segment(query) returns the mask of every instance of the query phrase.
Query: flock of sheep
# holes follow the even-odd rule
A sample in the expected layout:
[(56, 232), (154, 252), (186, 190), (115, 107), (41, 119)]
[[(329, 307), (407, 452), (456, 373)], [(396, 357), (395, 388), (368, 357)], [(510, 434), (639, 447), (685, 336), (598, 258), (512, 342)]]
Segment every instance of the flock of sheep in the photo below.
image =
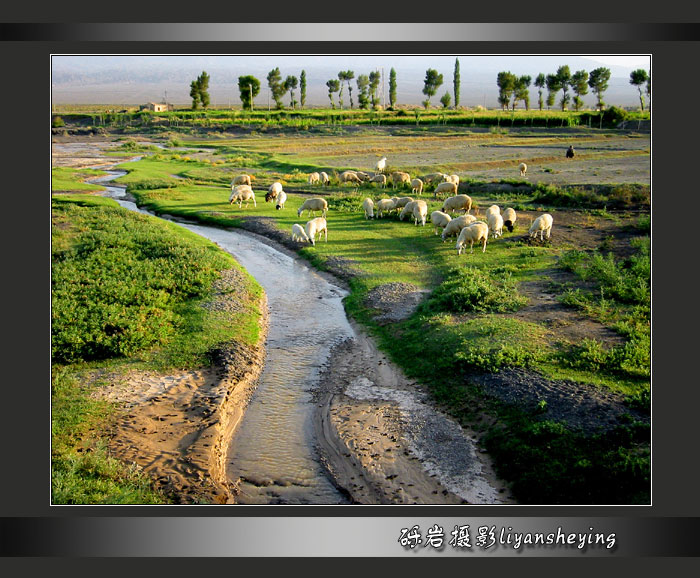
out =
[[(447, 195), (440, 210), (433, 211), (429, 216), (436, 235), (442, 230), (441, 237), (443, 242), (450, 237), (457, 236), (456, 248), (459, 256), (469, 243), (471, 253), (475, 244), (481, 244), (484, 253), (488, 239), (501, 237), (503, 226), (512, 232), (518, 216), (513, 208), (506, 208), (502, 214), (499, 206), (493, 205), (487, 209), (483, 221), (471, 214), (472, 200), (467, 194), (458, 194), (459, 176), (436, 173), (412, 179), (407, 172), (395, 171), (390, 176), (393, 188), (410, 186), (412, 194), (422, 195), (425, 184), (435, 184), (435, 196)], [(387, 214), (397, 213), (400, 221), (407, 217), (412, 218), (415, 224), (425, 226), (428, 219), (428, 207), (426, 201), (408, 196), (379, 199), (376, 203), (370, 198), (363, 199), (362, 207), (366, 219), (380, 218)], [(296, 215), (301, 216), (306, 211), (312, 218), (303, 226), (296, 223), (292, 226), (292, 239), (301, 242), (309, 242), (312, 246), (322, 235), (327, 242), (327, 222), (328, 202), (320, 196), (304, 200)], [(386, 187), (388, 178), (383, 172), (386, 166), (386, 156), (376, 164), (377, 174), (371, 174), (361, 171), (344, 171), (337, 177), (341, 183), (357, 183), (368, 182), (379, 183), (381, 187)], [(251, 201), (257, 206), (249, 175), (244, 174), (233, 178), (229, 204), (238, 203), (239, 208)], [(530, 238), (536, 238), (539, 232), (541, 240), (550, 239), (553, 220), (551, 214), (545, 212), (533, 221), (528, 231)], [(281, 183), (276, 181), (269, 188), (265, 198), (266, 202), (275, 201), (277, 211), (284, 209), (287, 196)], [(326, 172), (313, 172), (308, 177), (308, 183), (326, 185), (331, 181)], [(528, 168), (524, 162), (517, 166), (522, 177)], [(457, 217), (453, 216), (458, 212), (464, 213)], [(321, 212), (319, 217), (314, 216), (316, 212)]]

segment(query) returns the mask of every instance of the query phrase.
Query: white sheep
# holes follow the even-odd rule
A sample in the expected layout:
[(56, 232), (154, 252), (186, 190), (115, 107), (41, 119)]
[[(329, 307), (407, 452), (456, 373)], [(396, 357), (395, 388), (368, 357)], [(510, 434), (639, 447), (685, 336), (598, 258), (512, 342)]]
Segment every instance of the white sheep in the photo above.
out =
[(386, 175), (382, 174), (378, 174), (371, 178), (369, 182), (375, 183), (379, 183), (381, 188), (385, 188), (386, 186), (387, 178), (386, 180)]
[[(458, 210), (463, 210), (465, 214), (469, 213), (472, 205), (472, 198), (465, 194), (460, 194), (449, 197), (445, 200), (441, 209), (442, 212), (447, 212), (449, 211), (454, 212)], [(442, 183), (438, 186), (448, 184), (456, 188), (455, 183)]]
[(476, 217), (472, 215), (462, 215), (462, 216), (452, 219), (443, 229), (441, 236), (443, 242), (449, 237), (454, 236), (458, 236), (462, 229), (468, 225), (476, 221)]
[(422, 226), (425, 226), (427, 215), (427, 203), (422, 200), (415, 201), (413, 206), (412, 215), (414, 219), (414, 223), (417, 227), (419, 220)]
[(497, 205), (491, 205), (486, 211), (485, 213), (485, 217), (488, 222), (489, 215), (494, 214), (500, 214), (500, 207)]
[(437, 185), (434, 192), (437, 196), (444, 193), (453, 196), (457, 194), (458, 187), (455, 183), (444, 181)]
[(504, 226), (508, 229), (509, 232), (513, 232), (515, 223), (517, 219), (516, 213), (514, 209), (509, 207), (510, 208), (506, 208), (502, 215), (503, 217)]
[(249, 185), (239, 185), (234, 187), (229, 198), (229, 204), (233, 204), (234, 202), (238, 202), (240, 209), (243, 201), (246, 201), (246, 208), (251, 198), (255, 207), (257, 207), (254, 193), (252, 189)]
[(387, 158), (386, 157), (382, 157), (376, 164), (376, 168), (378, 172), (382, 173), (386, 167), (386, 162)]
[(424, 184), (422, 180), (418, 178), (415, 178), (411, 181), (412, 193), (416, 193), (419, 195), (423, 194), (422, 193)]
[(277, 195), (276, 202), (276, 209), (279, 210), (283, 209), (287, 199), (287, 194), (283, 191), (279, 191), (281, 192)]
[(489, 230), (493, 238), (497, 238), (502, 235), (502, 230), (504, 221), (502, 216), (499, 211), (499, 213), (492, 213), (488, 215), (487, 222)]
[(412, 215), (413, 211), (413, 208), (416, 203), (416, 201), (408, 201), (403, 207), (399, 215), (399, 219), (402, 221), (404, 217), (408, 215)]
[(309, 240), (303, 227), (299, 224), (293, 224), (292, 229), (292, 240), (297, 241), (307, 241)]
[(341, 183), (356, 183), (358, 184), (362, 182), (360, 178), (355, 171), (344, 171), (339, 175), (339, 179)]
[(414, 201), (415, 200), (411, 197), (405, 196), (407, 197), (392, 197), (393, 202), (394, 200), (395, 205), (395, 209), (400, 209), (404, 208), (407, 203)]
[(443, 173), (439, 172), (436, 173), (432, 173), (421, 177), (425, 184), (431, 184), (437, 181), (443, 181), (446, 176), (448, 176)]
[(306, 209), (312, 216), (315, 211), (321, 211), (323, 217), (325, 217), (328, 209), (328, 204), (326, 200), (322, 198), (310, 198), (303, 203), (298, 210), (298, 216), (300, 216)]
[(396, 171), (391, 174), (392, 184), (392, 188), (396, 188), (399, 184), (402, 186), (406, 184), (410, 184), (411, 178), (409, 174), (405, 172), (400, 171)]
[(326, 172), (323, 171), (319, 173), (320, 180), (323, 185), (327, 185), (330, 181), (330, 177), (329, 176)]
[(396, 207), (394, 199), (379, 199), (376, 204), (377, 214), (380, 219), (385, 212), (389, 212), (393, 211)]
[(441, 211), (432, 211), (430, 218), (432, 225), (433, 223), (435, 235), (439, 234), (438, 233), (438, 229), (444, 229), (447, 225), (452, 219), (450, 215)]
[(460, 177), (455, 174), (451, 174), (453, 175), (444, 175), (443, 182), (450, 182), (456, 184), (458, 187), (460, 182)]
[(544, 234), (549, 239), (551, 235), (551, 230), (553, 222), (553, 218), (549, 213), (544, 213), (535, 219), (529, 230), (529, 236), (535, 239), (539, 231), (541, 240), (544, 240)]
[(251, 186), (251, 177), (246, 174), (242, 174), (237, 176), (232, 180), (231, 187), (232, 188), (238, 185), (244, 184), (245, 185)]
[(283, 187), (280, 182), (276, 181), (271, 184), (265, 196), (265, 201), (268, 202), (277, 198), (278, 195), (283, 191)]
[(520, 174), (521, 177), (524, 177), (527, 171), (527, 164), (523, 162), (521, 162), (518, 167)]
[(371, 198), (365, 198), (362, 205), (366, 219), (374, 218), (374, 203)]
[(362, 181), (369, 181), (372, 177), (373, 176), (368, 173), (361, 171), (355, 171), (355, 173), (359, 178)]
[(317, 172), (313, 172), (309, 174), (308, 179), (308, 184), (312, 185), (314, 184), (318, 184), (320, 181), (320, 174)]
[(470, 244), (470, 252), (473, 252), (473, 246), (475, 242), (481, 242), (483, 247), (481, 252), (485, 252), (488, 236), (489, 228), (487, 224), (481, 221), (475, 221), (461, 230), (456, 245), (459, 256), (466, 246), (467, 242)]
[(322, 233), (323, 234), (327, 243), (327, 220), (323, 217), (317, 217), (308, 221), (305, 226), (305, 232), (308, 239), (311, 244), (315, 246), (315, 240), (318, 235), (319, 240)]

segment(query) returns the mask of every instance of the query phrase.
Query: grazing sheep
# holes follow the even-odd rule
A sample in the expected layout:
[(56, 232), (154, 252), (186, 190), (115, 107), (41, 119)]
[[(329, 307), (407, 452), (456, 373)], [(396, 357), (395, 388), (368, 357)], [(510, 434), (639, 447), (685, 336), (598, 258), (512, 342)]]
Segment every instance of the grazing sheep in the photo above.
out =
[(457, 194), (458, 186), (454, 183), (445, 181), (436, 186), (434, 191), (435, 195), (439, 195), (444, 193), (453, 196)]
[(415, 201), (413, 206), (412, 215), (414, 219), (414, 223), (417, 227), (419, 220), (422, 226), (425, 226), (427, 215), (427, 203), (422, 200)]
[(432, 211), (430, 218), (432, 225), (433, 223), (435, 235), (439, 234), (438, 233), (438, 229), (444, 229), (447, 225), (452, 219), (450, 215), (441, 211)]
[(282, 183), (278, 182), (273, 182), (270, 186), (265, 196), (265, 201), (268, 202), (275, 199), (283, 189)]
[(418, 195), (422, 194), (424, 184), (422, 180), (418, 178), (415, 178), (411, 181), (412, 193), (417, 193)]
[(454, 236), (458, 236), (462, 229), (468, 225), (476, 221), (476, 217), (472, 215), (462, 215), (462, 216), (452, 219), (443, 229), (441, 237), (443, 242), (449, 237)]
[(245, 185), (251, 186), (251, 178), (249, 175), (245, 174), (240, 174), (242, 175), (237, 176), (232, 180), (231, 187), (232, 188), (238, 185), (244, 184)]
[(406, 216), (413, 213), (413, 208), (416, 203), (416, 201), (408, 201), (403, 207), (399, 215), (399, 219), (402, 220)]
[(257, 207), (254, 193), (252, 189), (249, 185), (238, 185), (233, 189), (229, 198), (229, 203), (232, 204), (237, 201), (240, 209), (243, 201), (246, 201), (246, 208), (251, 198), (255, 207)]
[(523, 177), (524, 177), (527, 171), (527, 167), (528, 168), (526, 163), (523, 162), (519, 164), (518, 168), (520, 172), (520, 176)]
[(551, 235), (551, 230), (553, 222), (553, 218), (549, 213), (544, 213), (535, 219), (529, 230), (529, 236), (536, 239), (537, 234), (539, 231), (541, 240), (544, 240), (545, 232), (548, 240)]
[(325, 172), (323, 172), (323, 171), (319, 173), (320, 180), (323, 185), (325, 185), (329, 184), (330, 180), (330, 179), (329, 175)]
[(409, 174), (405, 172), (400, 171), (396, 171), (391, 174), (392, 188), (396, 188), (398, 184), (399, 185), (403, 186), (411, 183), (411, 178)]
[(394, 200), (395, 204), (395, 209), (400, 209), (404, 208), (407, 203), (414, 201), (415, 200), (411, 197), (405, 196), (407, 197), (393, 197), (392, 200)]
[(460, 182), (460, 178), (457, 174), (454, 174), (450, 175), (444, 175), (443, 180), (443, 182), (450, 182), (456, 184), (458, 187)]
[(506, 208), (503, 214), (503, 225), (507, 228), (509, 232), (513, 232), (514, 228), (514, 224), (517, 219), (516, 211), (512, 208)]
[(395, 201), (392, 199), (381, 199), (376, 202), (377, 215), (380, 219), (383, 216), (384, 212), (389, 212), (393, 211), (396, 207)]
[(574, 158), (575, 152), (574, 153), (574, 148), (572, 145), (567, 149), (566, 154), (566, 158)]
[(470, 244), (470, 252), (473, 253), (473, 246), (475, 242), (481, 242), (483, 247), (481, 252), (485, 252), (488, 236), (489, 228), (487, 224), (481, 221), (475, 221), (475, 222), (463, 228), (460, 233), (456, 245), (459, 256), (466, 246), (467, 242)]
[(386, 180), (386, 175), (382, 174), (378, 174), (371, 178), (369, 182), (375, 183), (379, 183), (382, 189), (386, 187), (387, 178)]
[(382, 157), (376, 164), (376, 168), (378, 172), (383, 173), (384, 170), (386, 166), (386, 162), (387, 158), (386, 157)]
[(308, 184), (312, 185), (314, 184), (318, 184), (320, 181), (320, 175), (318, 172), (314, 172), (308, 175)]
[[(469, 213), (472, 203), (472, 198), (464, 194), (460, 194), (449, 197), (445, 200), (441, 209), (442, 212), (447, 212), (449, 211), (454, 212), (458, 210), (464, 210), (464, 214)], [(455, 183), (442, 183), (438, 188), (443, 185), (449, 185), (456, 188)]]
[(292, 227), (292, 240), (297, 241), (309, 241), (308, 237), (303, 227), (299, 224), (294, 224)]
[(315, 211), (321, 211), (323, 217), (325, 217), (328, 209), (328, 204), (326, 200), (322, 198), (313, 198), (305, 200), (298, 210), (298, 215), (299, 217), (306, 209), (312, 216)]
[(437, 173), (432, 173), (421, 177), (425, 184), (431, 184), (437, 181), (443, 181), (447, 175), (443, 173), (439, 172)]
[(492, 214), (500, 214), (500, 207), (496, 205), (492, 205), (486, 210), (485, 215), (485, 219), (488, 221), (489, 216)]
[(371, 175), (365, 172), (361, 171), (355, 171), (355, 174), (359, 177), (361, 181), (368, 181), (371, 179)]
[(487, 222), (489, 230), (493, 238), (497, 238), (502, 235), (502, 230), (504, 222), (502, 215), (500, 213), (492, 213), (488, 215)]
[(344, 171), (339, 175), (339, 179), (341, 183), (356, 183), (358, 184), (362, 182), (360, 178), (355, 171)]
[(374, 218), (374, 203), (371, 198), (365, 198), (362, 205), (365, 215), (365, 219)]
[(319, 240), (322, 233), (323, 234), (327, 243), (327, 223), (325, 217), (316, 217), (306, 223), (305, 228), (305, 232), (308, 239), (311, 244), (315, 246), (315, 240), (318, 235)]
[(282, 191), (277, 195), (276, 204), (276, 210), (280, 210), (283, 209), (287, 199), (287, 194), (283, 191)]

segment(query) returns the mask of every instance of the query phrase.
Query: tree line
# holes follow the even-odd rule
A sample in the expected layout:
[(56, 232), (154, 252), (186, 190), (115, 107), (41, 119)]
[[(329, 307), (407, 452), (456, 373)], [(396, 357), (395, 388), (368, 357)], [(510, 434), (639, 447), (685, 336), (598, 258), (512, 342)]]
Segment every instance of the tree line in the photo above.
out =
[[(611, 76), (611, 70), (602, 66), (589, 72), (581, 69), (572, 73), (568, 65), (563, 65), (553, 74), (539, 73), (533, 82), (530, 75), (517, 76), (509, 71), (502, 71), (497, 74), (498, 102), (502, 109), (515, 108), (521, 101), (526, 109), (530, 110), (530, 88), (533, 83), (537, 90), (539, 110), (555, 105), (557, 95), (561, 92), (559, 103), (563, 112), (571, 106), (578, 112), (584, 105), (582, 97), (590, 91), (596, 95), (598, 109), (603, 110), (606, 105), (603, 98)], [(383, 74), (378, 70), (355, 76), (354, 70), (342, 70), (325, 83), (331, 108), (345, 108), (344, 94), (346, 87), (351, 110), (355, 107), (352, 80), (355, 80), (357, 103), (358, 108), (376, 110), (381, 106), (379, 89)], [(307, 82), (306, 71), (302, 70), (299, 77), (290, 74), (284, 78), (277, 66), (267, 74), (267, 86), (277, 109), (285, 108), (284, 98), (288, 97), (290, 109), (304, 108), (306, 101)], [(261, 81), (253, 75), (243, 75), (238, 77), (238, 86), (243, 110), (253, 110), (254, 98), (260, 94)], [(208, 93), (209, 76), (205, 71), (191, 84), (192, 109), (206, 108), (211, 100)], [(651, 72), (638, 68), (630, 74), (630, 83), (638, 88), (641, 111), (645, 108), (644, 94), (646, 93), (650, 109), (651, 89)], [(426, 71), (422, 91), (426, 98), (421, 104), (427, 109), (431, 107), (431, 99), (444, 83), (444, 76), (430, 67)], [(459, 58), (455, 58), (452, 82), (455, 109), (460, 106), (460, 93), (461, 79)], [(389, 75), (389, 109), (393, 110), (396, 105), (397, 77), (395, 69), (391, 68)], [(445, 108), (452, 106), (452, 95), (445, 91), (440, 98), (440, 104)], [(295, 96), (299, 88), (299, 101)]]

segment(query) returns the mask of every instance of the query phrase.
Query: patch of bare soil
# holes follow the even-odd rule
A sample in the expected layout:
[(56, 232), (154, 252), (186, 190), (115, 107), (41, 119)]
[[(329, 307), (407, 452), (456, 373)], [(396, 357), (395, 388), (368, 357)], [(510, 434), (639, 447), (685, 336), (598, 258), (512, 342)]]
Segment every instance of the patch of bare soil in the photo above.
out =
[(408, 318), (429, 293), (429, 291), (421, 289), (414, 285), (403, 283), (388, 283), (376, 287), (369, 292), (365, 299), (365, 304), (379, 313), (373, 317), (380, 324), (399, 321)]
[[(256, 347), (249, 347), (233, 341), (211, 353), (211, 365), (194, 370), (165, 374), (152, 372), (132, 371), (124, 376), (112, 378), (110, 385), (99, 392), (100, 397), (119, 403), (123, 409), (123, 415), (115, 425), (110, 442), (110, 451), (124, 462), (136, 464), (154, 480), (157, 486), (183, 504), (202, 503), (235, 503), (235, 489), (225, 477), (225, 462), (228, 443), (243, 415), (257, 384), (264, 362), (264, 338), (267, 328), (266, 314), (262, 322), (261, 337)], [(219, 282), (219, 292), (207, 306), (214, 309), (235, 309), (239, 306), (232, 291), (241, 272), (231, 269)], [(266, 311), (266, 305), (263, 301), (261, 310)]]

